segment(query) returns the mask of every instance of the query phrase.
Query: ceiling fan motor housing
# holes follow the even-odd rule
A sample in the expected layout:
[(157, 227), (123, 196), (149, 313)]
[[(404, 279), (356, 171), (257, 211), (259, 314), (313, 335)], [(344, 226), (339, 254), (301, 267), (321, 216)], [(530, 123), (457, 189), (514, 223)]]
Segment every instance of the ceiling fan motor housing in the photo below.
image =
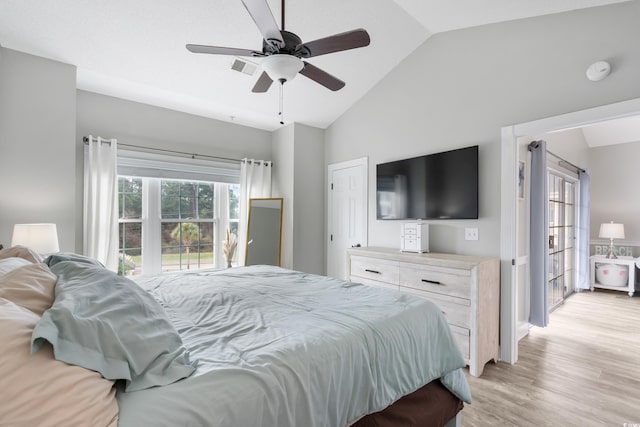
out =
[(307, 58), (310, 54), (308, 50), (302, 44), (301, 38), (292, 32), (282, 30), (284, 31), (280, 31), (284, 43), (283, 47), (279, 40), (263, 40), (263, 52), (265, 55), (282, 54), (294, 55), (299, 58)]

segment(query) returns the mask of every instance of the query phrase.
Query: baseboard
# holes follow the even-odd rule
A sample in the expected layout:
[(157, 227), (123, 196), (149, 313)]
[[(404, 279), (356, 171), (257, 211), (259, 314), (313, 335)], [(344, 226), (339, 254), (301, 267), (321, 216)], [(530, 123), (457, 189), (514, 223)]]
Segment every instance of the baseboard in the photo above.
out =
[(528, 335), (531, 325), (527, 322), (523, 322), (518, 325), (517, 332), (517, 341), (521, 340), (523, 338)]

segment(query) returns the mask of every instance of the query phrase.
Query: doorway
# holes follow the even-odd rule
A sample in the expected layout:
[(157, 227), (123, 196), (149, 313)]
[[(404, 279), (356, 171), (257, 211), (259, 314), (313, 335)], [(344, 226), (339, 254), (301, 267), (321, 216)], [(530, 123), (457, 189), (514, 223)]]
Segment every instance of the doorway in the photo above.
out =
[(516, 209), (518, 198), (517, 182), (518, 172), (518, 139), (524, 137), (532, 135), (539, 135), (563, 129), (574, 128), (614, 119), (632, 116), (640, 114), (640, 98), (533, 121), (504, 127), (501, 131), (501, 212), (501, 311), (501, 347), (500, 360), (510, 363), (515, 363), (518, 359), (518, 307), (522, 299), (527, 296), (519, 292), (516, 262), (517, 258), (517, 222)]

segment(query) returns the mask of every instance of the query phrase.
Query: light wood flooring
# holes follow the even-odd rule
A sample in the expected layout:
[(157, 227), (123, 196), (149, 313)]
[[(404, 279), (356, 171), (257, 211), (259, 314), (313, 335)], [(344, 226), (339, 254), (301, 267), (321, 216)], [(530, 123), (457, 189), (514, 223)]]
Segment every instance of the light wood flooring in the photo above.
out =
[(629, 297), (626, 292), (597, 290), (574, 294), (550, 315), (550, 325), (546, 328), (532, 328), (529, 335), (519, 342), (519, 361), (515, 365), (487, 363), (482, 378), (467, 376), (471, 389), (473, 402), (462, 410), (462, 427), (487, 426), (602, 426), (640, 427), (640, 296)]

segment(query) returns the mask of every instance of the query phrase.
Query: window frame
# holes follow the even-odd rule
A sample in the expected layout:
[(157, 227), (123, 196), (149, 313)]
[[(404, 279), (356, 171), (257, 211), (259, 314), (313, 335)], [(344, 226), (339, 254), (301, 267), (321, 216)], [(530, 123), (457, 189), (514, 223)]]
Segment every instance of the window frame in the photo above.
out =
[[(226, 261), (223, 254), (222, 245), (225, 238), (227, 225), (232, 222), (238, 222), (239, 219), (229, 219), (229, 187), (238, 183), (213, 182), (190, 179), (183, 179), (148, 177), (118, 174), (118, 178), (134, 178), (142, 180), (141, 219), (124, 219), (118, 218), (119, 225), (126, 222), (140, 222), (142, 227), (141, 252), (141, 265), (140, 274), (155, 274), (164, 273), (162, 265), (162, 223), (169, 223), (192, 222), (197, 224), (202, 223), (213, 223), (213, 239), (212, 243), (213, 257), (213, 268), (222, 268), (226, 266)], [(161, 202), (161, 181), (201, 182), (214, 185), (213, 206), (213, 218), (199, 219), (162, 219)], [(234, 256), (234, 265), (237, 263), (237, 250)], [(181, 265), (179, 270), (170, 271), (184, 271)], [(122, 248), (118, 247), (119, 253), (122, 253)], [(202, 269), (197, 267), (192, 270)]]

